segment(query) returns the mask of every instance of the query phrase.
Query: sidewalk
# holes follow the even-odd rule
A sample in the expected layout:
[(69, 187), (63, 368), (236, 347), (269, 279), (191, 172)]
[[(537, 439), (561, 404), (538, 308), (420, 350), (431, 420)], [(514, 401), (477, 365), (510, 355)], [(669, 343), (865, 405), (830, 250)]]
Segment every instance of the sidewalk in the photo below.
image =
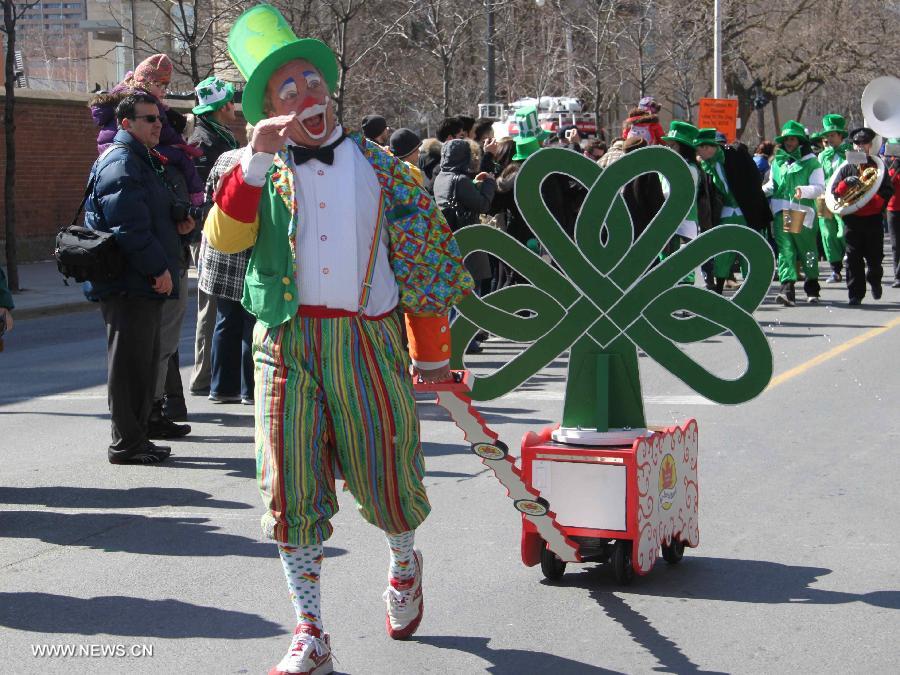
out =
[[(18, 268), (22, 291), (12, 294), (15, 307), (13, 315), (16, 321), (37, 317), (89, 310), (98, 306), (86, 300), (80, 284), (68, 279), (69, 285), (65, 285), (63, 276), (58, 272), (55, 260), (20, 264)], [(196, 270), (192, 267), (189, 271), (189, 289), (194, 292), (197, 284)]]

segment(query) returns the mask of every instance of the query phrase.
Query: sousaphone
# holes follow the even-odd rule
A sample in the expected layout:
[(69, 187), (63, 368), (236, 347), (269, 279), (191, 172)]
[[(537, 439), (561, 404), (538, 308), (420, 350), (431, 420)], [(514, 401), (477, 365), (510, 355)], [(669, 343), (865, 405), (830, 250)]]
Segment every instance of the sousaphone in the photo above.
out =
[[(871, 81), (864, 90), (861, 102), (863, 116), (870, 128), (884, 138), (900, 136), (900, 79), (890, 76), (884, 76)], [(884, 176), (885, 166), (880, 157), (870, 156), (874, 160), (875, 168), (864, 170), (861, 179), (861, 183), (842, 198), (836, 197), (833, 191), (842, 168), (847, 165), (846, 161), (837, 168), (826, 186), (825, 201), (830, 210), (840, 216), (850, 215), (865, 206), (876, 194)]]

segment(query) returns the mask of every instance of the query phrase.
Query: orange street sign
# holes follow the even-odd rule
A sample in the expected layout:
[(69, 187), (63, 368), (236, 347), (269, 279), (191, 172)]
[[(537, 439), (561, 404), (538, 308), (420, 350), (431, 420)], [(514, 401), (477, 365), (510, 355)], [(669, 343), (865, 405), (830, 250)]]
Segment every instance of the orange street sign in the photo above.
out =
[(738, 100), (732, 99), (701, 98), (699, 102), (698, 128), (715, 128), (726, 136), (729, 142), (734, 142), (736, 138), (738, 109)]

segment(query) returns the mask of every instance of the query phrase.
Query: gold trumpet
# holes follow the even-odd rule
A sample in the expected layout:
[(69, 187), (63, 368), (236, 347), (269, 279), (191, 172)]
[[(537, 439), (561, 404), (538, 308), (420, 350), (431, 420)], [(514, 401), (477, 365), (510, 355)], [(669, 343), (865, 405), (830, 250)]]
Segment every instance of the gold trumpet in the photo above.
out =
[(879, 170), (875, 167), (868, 167), (862, 171), (859, 177), (860, 181), (857, 185), (850, 187), (845, 194), (836, 200), (834, 212), (837, 212), (853, 204), (869, 192), (879, 178)]

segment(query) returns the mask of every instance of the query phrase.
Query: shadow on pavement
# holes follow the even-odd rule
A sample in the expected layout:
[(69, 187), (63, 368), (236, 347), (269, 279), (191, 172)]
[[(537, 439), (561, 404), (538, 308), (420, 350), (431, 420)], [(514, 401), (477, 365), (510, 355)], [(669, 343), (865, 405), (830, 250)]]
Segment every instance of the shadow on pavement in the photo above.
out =
[(221, 408), (221, 412), (191, 412), (191, 399), (187, 401), (189, 415), (188, 420), (189, 423), (201, 423), (216, 424), (227, 427), (253, 428), (255, 423), (253, 414), (246, 414), (250, 407), (245, 406), (234, 406), (228, 405)]
[(25, 592), (21, 593), (0, 593), (0, 626), (39, 633), (53, 633), (91, 635), (103, 634), (155, 638), (255, 639), (284, 634), (284, 628), (255, 614), (196, 605), (171, 599), (151, 600), (122, 596), (102, 596), (86, 599), (44, 593)]
[(192, 489), (176, 488), (146, 487), (127, 489), (113, 489), (63, 486), (57, 487), (0, 487), (0, 504), (14, 504), (41, 505), (53, 508), (99, 508), (108, 509), (190, 505), (206, 508), (241, 509), (255, 508), (245, 503), (213, 499), (210, 494)]
[(443, 649), (460, 651), (475, 655), (491, 663), (485, 672), (501, 675), (520, 675), (524, 673), (588, 674), (618, 673), (615, 671), (539, 651), (530, 651), (515, 649), (494, 649), (489, 646), (490, 637), (440, 636), (424, 636), (416, 635), (411, 640)]
[[(272, 543), (258, 541), (238, 535), (221, 533), (218, 526), (210, 524), (210, 518), (189, 516), (151, 517), (136, 514), (98, 513), (85, 513), (71, 514), (43, 511), (1, 511), (0, 516), (0, 537), (36, 539), (55, 545), (74, 545), (101, 551), (164, 556), (209, 557), (238, 556), (270, 558), (278, 555)], [(326, 549), (326, 556), (336, 557), (347, 553), (343, 549), (331, 547)], [(248, 514), (246, 518), (255, 519), (255, 514)]]
[(581, 575), (563, 578), (563, 584), (588, 589), (602, 605), (609, 591), (623, 595), (640, 595), (761, 604), (842, 604), (852, 602), (861, 602), (888, 609), (900, 609), (900, 590), (877, 591), (863, 594), (826, 590), (811, 587), (818, 579), (831, 573), (829, 568), (795, 566), (769, 561), (700, 557), (692, 557), (688, 548), (684, 560), (678, 565), (667, 565), (660, 559), (649, 575), (636, 578), (633, 584), (627, 587), (618, 586), (604, 566), (586, 567)]
[[(256, 461), (254, 457), (238, 458), (208, 457), (186, 456), (179, 454), (172, 454), (167, 461), (159, 464), (159, 468), (191, 469), (208, 469), (225, 471), (227, 476), (255, 479), (256, 475)], [(254, 439), (250, 438), (241, 440), (252, 444)], [(212, 442), (212, 437), (206, 442)]]
[(889, 609), (900, 609), (900, 591), (891, 590), (860, 594), (811, 588), (818, 578), (831, 573), (830, 569), (787, 565), (769, 561), (714, 558), (686, 558), (680, 565), (668, 566), (660, 560), (648, 575), (636, 578), (632, 585), (624, 587), (615, 582), (607, 565), (584, 566), (579, 573), (567, 575), (559, 582), (544, 582), (586, 589), (609, 617), (621, 624), (638, 643), (658, 660), (663, 670), (675, 672), (702, 672), (675, 643), (656, 629), (648, 619), (627, 603), (628, 596), (648, 596), (765, 604), (785, 603), (814, 604), (836, 604), (862, 602)]
[(423, 442), (422, 445), (423, 451), (426, 457), (434, 457), (454, 455), (473, 455), (471, 450), (469, 444), (465, 442), (460, 432), (460, 439), (459, 443), (445, 443)]

